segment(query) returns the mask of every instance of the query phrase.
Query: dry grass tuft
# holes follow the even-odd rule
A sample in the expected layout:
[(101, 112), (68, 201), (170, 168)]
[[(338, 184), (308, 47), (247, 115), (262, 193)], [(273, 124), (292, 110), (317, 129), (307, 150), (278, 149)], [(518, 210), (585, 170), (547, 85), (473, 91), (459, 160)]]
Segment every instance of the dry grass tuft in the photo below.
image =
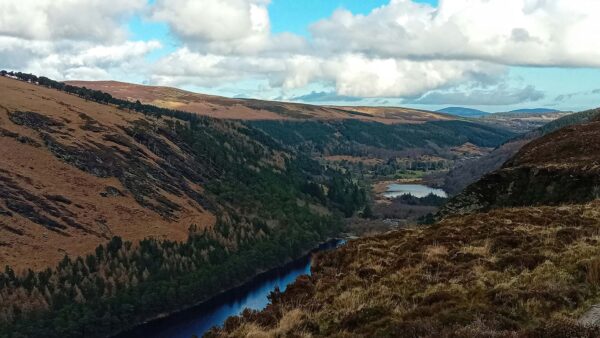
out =
[(596, 287), (600, 287), (600, 258), (594, 258), (590, 260), (589, 260), (585, 266), (586, 266), (586, 281), (590, 284)]

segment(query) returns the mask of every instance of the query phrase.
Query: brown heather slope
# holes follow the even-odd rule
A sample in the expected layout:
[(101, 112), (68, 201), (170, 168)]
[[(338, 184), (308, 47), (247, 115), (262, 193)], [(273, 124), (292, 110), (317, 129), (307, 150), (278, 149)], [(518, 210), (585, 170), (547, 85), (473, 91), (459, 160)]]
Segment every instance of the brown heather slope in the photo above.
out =
[(355, 240), (335, 251), (319, 255), (314, 262), (312, 275), (300, 278), (283, 293), (273, 293), (271, 304), (262, 312), (246, 311), (242, 316), (229, 318), (223, 328), (211, 331), (208, 337), (286, 336), (309, 337), (600, 337), (600, 327), (583, 327), (576, 320), (593, 305), (600, 303), (600, 203), (597, 199), (600, 179), (600, 122), (594, 121), (585, 124), (566, 127), (528, 144), (500, 170), (486, 176), (449, 203), (443, 220), (431, 226), (396, 231), (374, 237)]
[(600, 265), (600, 203), (560, 207), (532, 207), (497, 210), (487, 213), (447, 219), (430, 227), (397, 231), (373, 237), (356, 240), (332, 252), (319, 255), (314, 262), (311, 276), (301, 277), (282, 294), (276, 293), (271, 296), (272, 303), (262, 312), (245, 312), (242, 316), (228, 319), (223, 329), (210, 332), (208, 337), (478, 337), (597, 337), (600, 332), (577, 327), (573, 321), (591, 305), (600, 302), (600, 280), (598, 273)]
[(202, 115), (225, 119), (256, 120), (272, 120), (315, 119), (330, 120), (353, 119), (372, 121), (390, 124), (395, 123), (421, 123), (429, 121), (448, 120), (454, 120), (458, 118), (448, 115), (415, 109), (396, 107), (348, 107), (318, 106), (305, 104), (247, 99), (236, 99), (195, 93), (171, 87), (149, 86), (113, 81), (67, 81), (68, 84), (106, 92), (118, 98), (132, 101), (139, 100), (143, 103), (161, 107), (191, 112)]
[[(206, 209), (210, 205), (201, 199), (202, 188), (189, 180), (200, 175), (195, 172), (189, 155), (168, 139), (167, 135), (142, 133), (144, 126), (152, 122), (142, 115), (83, 100), (75, 96), (0, 76), (0, 227), (0, 265), (38, 269), (54, 264), (66, 254), (76, 256), (90, 251), (113, 236), (135, 241), (149, 236), (174, 240), (186, 240), (190, 223), (208, 227), (214, 223), (214, 216)], [(174, 177), (166, 162), (191, 170)]]

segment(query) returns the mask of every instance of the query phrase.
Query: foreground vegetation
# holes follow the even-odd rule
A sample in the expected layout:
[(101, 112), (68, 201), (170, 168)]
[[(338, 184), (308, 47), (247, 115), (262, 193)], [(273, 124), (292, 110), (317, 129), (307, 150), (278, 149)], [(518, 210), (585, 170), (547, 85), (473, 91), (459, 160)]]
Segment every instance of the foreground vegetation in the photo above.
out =
[(529, 207), (496, 210), (488, 213), (448, 219), (430, 227), (404, 230), (354, 241), (335, 251), (320, 255), (315, 263), (312, 276), (301, 278), (283, 294), (276, 293), (271, 296), (272, 304), (263, 312), (246, 311), (241, 317), (229, 318), (222, 331), (214, 331), (208, 336), (334, 336), (353, 337), (366, 336), (389, 337), (597, 337), (600, 333), (597, 329), (580, 327), (574, 320), (591, 305), (600, 301), (600, 202), (590, 204), (556, 207)]

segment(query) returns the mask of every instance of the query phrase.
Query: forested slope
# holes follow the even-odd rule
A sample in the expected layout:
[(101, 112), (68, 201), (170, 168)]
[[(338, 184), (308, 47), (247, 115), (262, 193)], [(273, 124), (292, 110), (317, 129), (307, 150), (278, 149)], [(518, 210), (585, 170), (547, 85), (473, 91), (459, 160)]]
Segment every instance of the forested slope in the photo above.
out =
[(364, 205), (364, 191), (345, 174), (323, 167), (300, 153), (287, 150), (263, 132), (238, 122), (218, 120), (187, 113), (116, 99), (109, 94), (67, 85), (45, 78), (26, 74), (1, 72), (0, 84), (3, 95), (0, 99), (0, 138), (3, 160), (0, 165), (0, 258), (8, 266), (0, 274), (0, 337), (33, 337), (106, 336), (154, 316), (188, 306), (244, 281), (259, 272), (289, 261), (341, 231), (341, 216), (352, 214)]
[(500, 128), (471, 122), (455, 120), (451, 121), (434, 121), (417, 124), (388, 124), (351, 120), (325, 122), (319, 121), (253, 121), (245, 123), (263, 131), (286, 146), (308, 152), (313, 152), (326, 155), (381, 156), (412, 152), (416, 153), (449, 156), (449, 149), (468, 143), (481, 147), (495, 147), (516, 135), (510, 131)]

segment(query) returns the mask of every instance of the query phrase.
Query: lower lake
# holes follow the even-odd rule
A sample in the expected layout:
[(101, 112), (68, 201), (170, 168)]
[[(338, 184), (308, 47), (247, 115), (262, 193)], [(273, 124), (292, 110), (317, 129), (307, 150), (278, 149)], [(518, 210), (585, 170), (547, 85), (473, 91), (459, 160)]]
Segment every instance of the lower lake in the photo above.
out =
[(332, 249), (343, 244), (343, 240), (334, 240), (320, 246), (310, 254), (300, 259), (294, 261), (282, 267), (261, 274), (242, 286), (225, 292), (197, 306), (139, 326), (116, 336), (116, 338), (134, 337), (155, 338), (190, 338), (194, 335), (200, 337), (212, 327), (222, 325), (228, 317), (239, 315), (247, 308), (257, 310), (264, 309), (269, 302), (267, 296), (277, 287), (282, 291), (298, 277), (305, 274), (309, 275), (312, 261), (312, 255), (316, 252)]
[(432, 188), (425, 185), (417, 184), (398, 184), (394, 183), (387, 186), (387, 190), (382, 194), (388, 198), (395, 198), (407, 194), (413, 195), (415, 197), (421, 198), (426, 196), (430, 194), (433, 194), (437, 196), (446, 198), (447, 196), (446, 192), (441, 189)]

